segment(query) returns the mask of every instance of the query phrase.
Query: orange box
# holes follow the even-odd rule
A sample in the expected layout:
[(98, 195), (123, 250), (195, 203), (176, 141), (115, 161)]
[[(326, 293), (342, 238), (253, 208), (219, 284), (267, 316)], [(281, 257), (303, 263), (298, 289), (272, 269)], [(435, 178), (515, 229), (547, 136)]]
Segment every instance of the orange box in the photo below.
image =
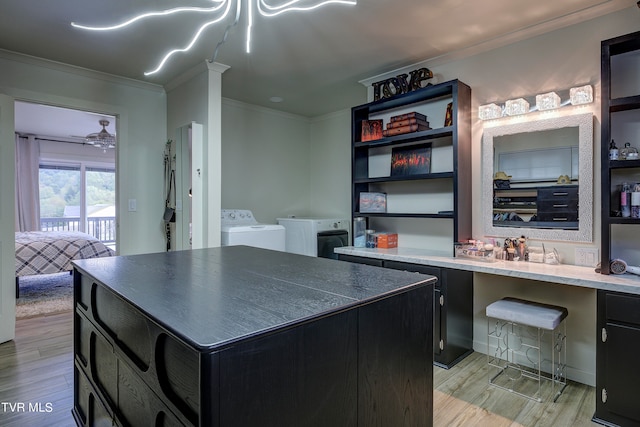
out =
[(398, 236), (396, 233), (390, 234), (392, 233), (379, 233), (376, 240), (378, 248), (396, 248), (398, 243)]

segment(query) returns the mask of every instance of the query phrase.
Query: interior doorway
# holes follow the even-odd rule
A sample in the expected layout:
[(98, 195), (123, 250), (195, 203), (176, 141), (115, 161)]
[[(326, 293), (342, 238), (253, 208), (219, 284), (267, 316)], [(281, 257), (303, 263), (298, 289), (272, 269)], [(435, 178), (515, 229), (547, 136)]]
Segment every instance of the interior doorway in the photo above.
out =
[[(117, 140), (117, 117), (112, 115), (20, 101), (15, 101), (15, 130), (18, 138), (24, 139), (25, 144), (33, 144), (37, 152), (38, 176), (26, 181), (37, 181), (36, 185), (22, 187), (19, 191), (23, 199), (29, 199), (24, 210), (34, 209), (29, 215), (38, 218), (27, 221), (29, 225), (17, 227), (41, 231), (80, 231), (92, 235), (113, 249), (117, 250), (116, 183), (117, 170), (116, 157), (117, 144), (101, 146), (87, 143), (86, 136), (106, 131)], [(31, 190), (38, 194), (31, 197), (26, 197)]]

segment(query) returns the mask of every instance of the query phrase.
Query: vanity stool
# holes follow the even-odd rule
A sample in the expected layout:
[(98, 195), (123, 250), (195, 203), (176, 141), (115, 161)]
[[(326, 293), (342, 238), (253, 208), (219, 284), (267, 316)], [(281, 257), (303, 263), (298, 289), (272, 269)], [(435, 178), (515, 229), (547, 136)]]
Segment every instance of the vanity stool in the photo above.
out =
[[(568, 310), (563, 307), (550, 305), (519, 299), (506, 297), (491, 304), (486, 307), (487, 325), (487, 354), (489, 377), (489, 385), (501, 388), (536, 401), (541, 402), (548, 396), (553, 396), (554, 403), (566, 387), (566, 324), (564, 320), (568, 315)], [(551, 360), (543, 358), (544, 353), (550, 355)], [(547, 392), (550, 384), (551, 391)]]

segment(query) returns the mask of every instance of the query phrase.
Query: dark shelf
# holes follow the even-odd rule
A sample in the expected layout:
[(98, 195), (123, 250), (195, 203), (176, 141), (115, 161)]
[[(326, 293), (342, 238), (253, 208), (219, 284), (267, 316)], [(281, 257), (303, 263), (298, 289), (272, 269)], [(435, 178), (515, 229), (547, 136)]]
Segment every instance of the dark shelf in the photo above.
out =
[(609, 163), (609, 168), (612, 169), (617, 169), (636, 168), (640, 167), (640, 159), (638, 160), (610, 160)]
[(640, 95), (635, 95), (637, 96), (632, 96), (620, 98), (612, 99), (609, 102), (609, 106), (610, 112), (618, 112), (632, 110), (636, 109), (640, 109)]
[(373, 178), (358, 178), (354, 179), (354, 184), (377, 183), (391, 182), (410, 181), (421, 180), (442, 179), (453, 178), (454, 175), (453, 172), (440, 172), (442, 173), (423, 174), (400, 176), (377, 177)]
[(439, 218), (450, 219), (454, 218), (453, 213), (442, 214), (434, 213), (369, 213), (353, 212), (354, 216), (365, 217), (386, 217), (393, 218), (391, 217), (408, 218)]
[(430, 85), (424, 88), (388, 99), (382, 99), (353, 108), (356, 109), (367, 108), (370, 113), (374, 113), (395, 108), (414, 103), (420, 102), (426, 99), (433, 100), (444, 97), (452, 96), (454, 90), (454, 86), (459, 82), (455, 80), (434, 85)]
[(636, 218), (622, 217), (609, 217), (609, 223), (612, 224), (623, 224), (636, 225), (640, 224), (640, 219)]
[(453, 129), (450, 125), (446, 127), (438, 128), (425, 131), (415, 132), (394, 136), (395, 137), (384, 138), (372, 141), (354, 143), (354, 148), (360, 149), (361, 148), (367, 148), (380, 147), (404, 143), (409, 143), (419, 141), (423, 141), (427, 139), (436, 139), (446, 137), (451, 137), (453, 134)]

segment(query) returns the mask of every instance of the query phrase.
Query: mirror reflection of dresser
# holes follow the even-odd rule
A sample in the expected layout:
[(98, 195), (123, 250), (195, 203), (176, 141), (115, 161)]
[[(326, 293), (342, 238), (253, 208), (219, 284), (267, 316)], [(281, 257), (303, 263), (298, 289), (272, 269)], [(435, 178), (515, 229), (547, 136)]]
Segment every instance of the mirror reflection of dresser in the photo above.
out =
[(521, 188), (494, 189), (493, 224), (497, 227), (530, 227), (549, 228), (569, 230), (578, 230), (579, 220), (578, 205), (578, 185), (555, 185), (551, 186), (541, 186)]
[(482, 150), (482, 162), (483, 220), (486, 235), (500, 237), (510, 237), (516, 235), (525, 235), (529, 238), (588, 242), (592, 241), (593, 203), (593, 115), (589, 113), (579, 114), (501, 125), (499, 121), (494, 125), (485, 123)]

